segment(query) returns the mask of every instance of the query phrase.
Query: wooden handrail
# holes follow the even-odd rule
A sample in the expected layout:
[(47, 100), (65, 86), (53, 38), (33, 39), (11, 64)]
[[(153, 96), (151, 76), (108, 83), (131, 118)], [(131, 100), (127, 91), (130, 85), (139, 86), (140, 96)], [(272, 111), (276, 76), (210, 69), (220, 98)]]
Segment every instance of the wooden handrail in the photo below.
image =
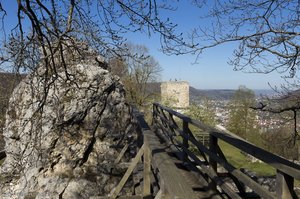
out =
[(170, 198), (176, 198), (180, 199), (191, 198), (196, 198), (192, 189), (184, 179), (178, 171), (178, 169), (165, 150), (165, 146), (160, 143), (159, 139), (150, 128), (144, 119), (143, 115), (137, 112), (133, 114), (135, 114), (144, 137), (144, 145), (149, 149), (151, 156), (151, 165), (154, 170), (158, 171), (159, 178), (161, 179), (160, 186), (166, 193)]
[(285, 173), (291, 175), (300, 180), (300, 165), (294, 163), (277, 155), (276, 155), (258, 147), (242, 139), (237, 136), (233, 136), (227, 133), (221, 131), (215, 128), (211, 127), (189, 117), (175, 111), (169, 108), (163, 106), (157, 103), (154, 103), (154, 106), (160, 107), (161, 109), (166, 111), (170, 113), (184, 121), (194, 125), (195, 126), (220, 139), (253, 156), (262, 161), (267, 163), (271, 165), (276, 169), (280, 170)]
[(222, 140), (251, 155), (258, 159), (259, 159), (277, 169), (282, 171), (283, 172), (292, 176), (296, 179), (300, 179), (300, 165), (294, 163), (288, 160), (269, 152), (250, 143), (237, 138), (226, 134), (221, 132), (211, 132), (212, 135)]
[(212, 131), (216, 130), (216, 129), (204, 124), (204, 123), (201, 122), (197, 120), (195, 120), (187, 116), (173, 110), (158, 103), (153, 103), (154, 107), (160, 107), (161, 109), (166, 111), (177, 117), (186, 122), (188, 122), (188, 123), (193, 125), (205, 131)]
[[(234, 176), (239, 179), (242, 182), (249, 185), (249, 187), (258, 193), (265, 198), (274, 198), (275, 196), (268, 191), (266, 190), (253, 180), (250, 178), (245, 174), (230, 164), (225, 160), (220, 157), (215, 153), (197, 141), (195, 138), (189, 137), (182, 131), (178, 131), (180, 136), (189, 140), (192, 144), (198, 148), (199, 152), (204, 153), (210, 157), (210, 165), (214, 164), (214, 167), (216, 167), (217, 163), (221, 165)], [(210, 171), (207, 167), (207, 165), (203, 165), (203, 163), (200, 163), (199, 160), (195, 159), (196, 156), (192, 154), (192, 152), (187, 149), (183, 146), (182, 145), (183, 150), (188, 154), (189, 154), (190, 158), (197, 162), (201, 168), (201, 169), (205, 171), (205, 173), (215, 180), (219, 181), (219, 180), (216, 176), (218, 175), (213, 173), (217, 173), (217, 172), (216, 168), (210, 168)], [(228, 193), (228, 187), (226, 191), (226, 192), (230, 197), (234, 197), (233, 193), (232, 192)], [(223, 188), (223, 184), (219, 182), (216, 182), (219, 186)], [(176, 145), (181, 144), (175, 140)]]
[[(194, 155), (188, 150), (189, 143), (194, 144), (201, 154), (205, 153), (209, 158), (209, 165), (214, 172), (217, 172), (217, 164), (222, 165), (231, 175), (236, 184), (240, 181), (248, 186), (263, 198), (274, 198), (276, 197), (242, 172), (230, 164), (226, 159), (218, 145), (218, 138), (233, 146), (259, 159), (273, 167), (277, 170), (276, 188), (277, 198), (292, 198), (296, 196), (293, 187), (294, 179), (300, 179), (300, 165), (294, 163), (288, 160), (278, 156), (256, 146), (229, 132), (229, 133), (221, 130), (204, 124), (185, 115), (175, 111), (158, 103), (153, 103), (153, 123), (157, 125), (157, 123), (161, 122), (163, 128), (168, 127), (176, 132), (178, 136), (182, 137), (183, 141), (181, 145), (184, 156), (188, 156), (196, 162), (200, 163), (202, 161), (196, 160)], [(208, 148), (200, 143), (192, 136), (188, 135), (190, 131), (189, 124), (190, 124), (208, 133), (210, 137), (210, 147)], [(174, 125), (174, 120), (173, 116), (174, 116), (181, 120), (183, 125), (181, 130), (176, 123)], [(241, 194), (245, 194), (240, 184), (237, 185)]]

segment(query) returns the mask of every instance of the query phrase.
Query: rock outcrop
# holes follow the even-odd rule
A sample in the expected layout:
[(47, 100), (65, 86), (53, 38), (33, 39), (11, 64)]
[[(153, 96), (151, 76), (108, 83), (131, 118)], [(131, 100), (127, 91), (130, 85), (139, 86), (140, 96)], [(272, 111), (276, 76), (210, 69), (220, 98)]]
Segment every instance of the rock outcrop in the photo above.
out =
[(0, 150), (3, 150), (4, 148), (4, 143), (2, 130), (5, 124), (5, 114), (8, 106), (8, 102), (11, 94), (13, 90), (24, 77), (23, 75), (14, 74), (12, 73), (6, 73), (0, 72), (0, 117)]
[(125, 102), (124, 89), (117, 76), (113, 76), (106, 70), (102, 68), (95, 62), (82, 61), (68, 66), (68, 71), (63, 67), (57, 69), (56, 73), (45, 78), (45, 71), (42, 67), (26, 77), (17, 87), (12, 95), (6, 117), (6, 126), (4, 132), (7, 157), (1, 168), (0, 198), (88, 198), (96, 196), (107, 195), (118, 182), (123, 174), (125, 169), (113, 164), (122, 148), (126, 143), (130, 146), (122, 161), (130, 161), (130, 151), (134, 151), (136, 137), (130, 108)]

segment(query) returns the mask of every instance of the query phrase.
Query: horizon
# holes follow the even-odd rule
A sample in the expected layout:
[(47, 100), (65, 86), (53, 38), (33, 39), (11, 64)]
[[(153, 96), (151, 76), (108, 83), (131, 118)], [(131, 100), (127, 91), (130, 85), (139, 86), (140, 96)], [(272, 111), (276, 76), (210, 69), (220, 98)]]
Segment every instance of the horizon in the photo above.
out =
[[(233, 91), (231, 90), (236, 90), (240, 87), (239, 86), (247, 86), (245, 87), (251, 90), (257, 91), (258, 90), (265, 90), (274, 91), (275, 93), (274, 89), (270, 88), (250, 88), (246, 85), (239, 85), (237, 88), (224, 88), (220, 87), (216, 88), (215, 87), (209, 88), (198, 88), (198, 87), (191, 84), (190, 83), (188, 80), (180, 80), (174, 79), (176, 80), (161, 81), (149, 82), (152, 83), (157, 83), (161, 84), (159, 83), (170, 82), (186, 82), (190, 85), (188, 86), (198, 90), (228, 90)], [(8, 71), (0, 71), (0, 74), (16, 74), (16, 73)], [(20, 75), (25, 75), (23, 74), (28, 75), (25, 73), (20, 73)]]
[[(223, 88), (230, 89), (237, 89), (239, 86), (244, 85), (248, 88), (253, 89), (273, 89), (269, 86), (275, 87), (275, 86), (279, 87), (286, 82), (285, 81), (280, 73), (274, 71), (268, 74), (256, 73), (252, 73), (245, 71), (234, 71), (233, 66), (228, 64), (233, 52), (237, 46), (237, 43), (229, 43), (214, 47), (203, 52), (197, 61), (197, 55), (185, 54), (187, 55), (166, 55), (161, 52), (160, 47), (160, 37), (156, 34), (150, 36), (149, 38), (146, 34), (129, 33), (128, 38), (131, 42), (144, 45), (149, 48), (150, 55), (151, 55), (159, 62), (163, 69), (161, 77), (163, 81), (167, 81), (170, 79), (176, 79), (180, 81), (187, 81), (194, 87), (205, 89)], [(178, 2), (178, 9), (173, 13), (163, 16), (169, 18), (174, 21), (174, 23), (178, 25), (179, 32), (184, 32), (198, 26), (202, 22), (207, 25), (211, 22), (200, 18), (198, 9), (188, 3)]]
[[(246, 71), (234, 71), (233, 67), (228, 64), (234, 50), (237, 46), (237, 43), (230, 43), (208, 49), (199, 55), (188, 54), (182, 55), (167, 55), (161, 52), (160, 36), (154, 32), (150, 37), (145, 30), (144, 33), (132, 32), (126, 33), (125, 36), (132, 44), (145, 45), (149, 50), (149, 54), (153, 56), (159, 63), (163, 70), (161, 74), (161, 81), (167, 81), (170, 79), (186, 80), (194, 87), (200, 89), (237, 89), (240, 85), (244, 85), (250, 89), (273, 89), (269, 86), (276, 87), (280, 87), (285, 82), (280, 73), (276, 72), (276, 71), (269, 74), (249, 73)], [(183, 32), (187, 38), (189, 32), (192, 28), (196, 28), (200, 25), (207, 26), (212, 22), (206, 19), (200, 18), (199, 9), (194, 6), (190, 3), (182, 2), (178, 2), (173, 4), (177, 9), (174, 11), (167, 11), (160, 13), (162, 18), (170, 18), (171, 21), (178, 25), (178, 32)], [(14, 26), (17, 20), (16, 17), (16, 2), (12, 1), (5, 1), (2, 6), (7, 12), (7, 14), (4, 26), (9, 30)], [(3, 40), (3, 32), (2, 35)]]

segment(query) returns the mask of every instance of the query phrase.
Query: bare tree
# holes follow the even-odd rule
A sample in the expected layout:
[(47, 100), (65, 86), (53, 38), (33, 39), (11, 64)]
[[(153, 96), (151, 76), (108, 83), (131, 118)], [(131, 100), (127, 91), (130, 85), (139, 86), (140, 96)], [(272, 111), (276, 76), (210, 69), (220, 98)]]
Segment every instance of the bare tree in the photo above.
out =
[[(203, 0), (191, 0), (191, 2), (205, 13), (202, 19), (211, 21), (210, 26), (203, 26), (204, 23), (192, 30), (188, 36), (190, 42), (185, 41), (182, 35), (175, 32), (176, 25), (171, 22), (169, 18), (159, 15), (163, 10), (176, 11), (176, 1), (167, 0), (160, 3), (154, 0), (130, 0), (122, 1), (116, 0), (100, 1), (80, 0), (71, 0), (59, 2), (52, 0), (45, 1), (37, 0), (17, 0), (17, 10), (18, 22), (10, 34), (8, 42), (1, 47), (1, 61), (12, 61), (17, 69), (23, 68), (32, 69), (36, 67), (42, 54), (44, 65), (55, 71), (53, 59), (54, 54), (60, 56), (62, 64), (66, 66), (68, 60), (64, 59), (62, 51), (67, 46), (74, 45), (70, 41), (77, 40), (85, 42), (99, 53), (106, 56), (110, 54), (122, 54), (122, 45), (126, 40), (123, 35), (129, 32), (143, 32), (149, 35), (159, 33), (161, 37), (162, 50), (168, 54), (194, 53), (198, 55), (208, 48), (230, 42), (236, 42), (240, 45), (234, 52), (234, 56), (230, 62), (238, 70), (242, 69), (257, 72), (268, 73), (276, 70), (285, 77), (295, 77), (299, 62), (299, 47), (298, 43), (299, 35), (299, 2), (295, 0), (252, 0), (248, 1), (228, 0), (215, 0), (211, 1)], [(0, 18), (5, 21), (6, 11), (5, 4), (0, 4)], [(24, 24), (30, 22), (30, 29), (26, 29)], [(2, 49), (8, 48), (8, 53)]]
[[(299, 89), (300, 82), (297, 73), (299, 69), (299, 60), (300, 56), (299, 52), (300, 24), (300, 2), (295, 0), (250, 0), (246, 1), (234, 0), (215, 0), (211, 1), (203, 0), (193, 0), (194, 5), (200, 9), (202, 14), (201, 19), (206, 21), (206, 23), (200, 23), (199, 27), (195, 27), (190, 33), (189, 37), (194, 45), (192, 49), (188, 49), (187, 51), (200, 55), (204, 50), (228, 43), (234, 43), (238, 46), (234, 51), (229, 63), (233, 65), (234, 70), (241, 70), (249, 72), (262, 73), (278, 72), (287, 80), (287, 84), (282, 86), (281, 91), (281, 96), (275, 100), (267, 100), (263, 102), (258, 106), (253, 108), (274, 113), (290, 112), (292, 122), (293, 120), (294, 131), (291, 135), (295, 143), (298, 137), (297, 122), (298, 113), (300, 108), (299, 101), (300, 97), (299, 93), (290, 98), (291, 92), (289, 91)], [(273, 90), (279, 91), (277, 87)]]
[[(49, 88), (58, 77), (58, 74), (63, 71), (67, 80), (75, 84), (74, 77), (77, 74), (71, 74), (69, 69), (73, 63), (101, 55), (107, 59), (114, 57), (118, 57), (122, 59), (131, 56), (124, 43), (127, 43), (125, 35), (129, 32), (141, 32), (150, 35), (156, 33), (160, 34), (162, 47), (186, 45), (181, 35), (175, 32), (176, 25), (171, 23), (169, 19), (161, 17), (161, 11), (173, 11), (177, 8), (172, 5), (173, 0), (158, 2), (155, 0), (108, 0), (104, 1), (100, 0), (66, 0), (62, 1), (48, 0), (16, 0), (14, 4), (12, 1), (0, 1), (0, 28), (5, 33), (1, 39), (0, 50), (0, 69), (5, 70), (11, 69), (15, 72), (26, 71), (24, 72), (38, 71), (39, 75), (43, 77), (44, 90), (40, 100), (38, 112), (42, 111), (48, 95)], [(7, 30), (4, 25), (8, 22), (8, 6), (17, 6), (17, 21), (15, 25), (11, 30)], [(104, 59), (95, 60), (102, 68)]]
[(159, 64), (149, 53), (148, 48), (143, 45), (136, 45), (131, 43), (127, 43), (126, 47), (131, 55), (125, 59), (125, 63), (127, 67), (127, 74), (122, 78), (127, 92), (127, 97), (130, 102), (135, 105), (144, 110), (148, 108), (154, 98), (156, 94), (150, 89), (150, 84), (157, 82), (160, 76), (162, 69)]
[(194, 4), (203, 10), (209, 10), (205, 16), (202, 16), (204, 20), (208, 20), (212, 23), (202, 23), (210, 25), (200, 25), (191, 32), (191, 38), (200, 45), (194, 47), (194, 53), (200, 53), (205, 49), (226, 43), (233, 42), (237, 42), (238, 46), (234, 51), (234, 56), (230, 62), (238, 70), (244, 69), (255, 72), (266, 73), (274, 71), (285, 74), (286, 77), (294, 77), (298, 68), (299, 62), (299, 39), (300, 33), (299, 28), (300, 6), (299, 1), (293, 0), (251, 0), (247, 1), (231, 0), (216, 0), (212, 1), (200, 0), (193, 0)]
[(124, 59), (125, 58), (118, 57), (114, 57), (112, 58), (108, 61), (109, 67), (110, 65), (110, 70), (112, 73), (113, 74), (118, 76), (122, 79), (126, 77), (128, 74), (128, 67)]
[[(63, 51), (70, 46), (74, 46), (77, 41), (85, 42), (90, 48), (95, 50), (100, 54), (106, 56), (113, 54), (114, 56), (122, 51), (123, 44), (126, 40), (123, 35), (129, 32), (143, 32), (150, 35), (154, 33), (160, 34), (162, 46), (166, 47), (177, 45), (177, 46), (186, 45), (180, 34), (176, 34), (174, 29), (176, 25), (171, 23), (169, 19), (161, 17), (160, 14), (163, 10), (175, 11), (175, 7), (173, 7), (171, 1), (163, 1), (161, 4), (154, 0), (137, 0), (133, 1), (129, 0), (124, 1), (114, 0), (103, 1), (77, 0), (56, 1), (52, 0), (45, 1), (37, 0), (16, 0), (18, 21), (15, 27), (11, 30), (6, 30), (9, 34), (8, 38), (5, 38), (1, 48), (1, 63), (5, 62), (6, 68), (8, 63), (13, 63), (14, 69), (18, 71), (21, 69), (30, 70), (35, 69), (42, 59), (44, 68), (47, 68), (46, 73), (50, 73), (55, 72), (57, 66), (55, 59), (59, 58), (63, 67), (68, 68), (68, 59), (65, 59)], [(0, 11), (2, 23), (5, 23), (6, 17), (6, 4), (0, 2)], [(26, 27), (30, 23), (30, 28)], [(3, 26), (0, 27), (5, 30)]]
[(278, 118), (279, 117), (283, 124), (280, 126), (290, 126), (289, 131), (285, 132), (288, 137), (286, 141), (290, 146), (295, 146), (293, 145), (297, 144), (297, 140), (299, 140), (299, 127), (298, 120), (300, 107), (300, 103), (299, 99), (300, 97), (299, 90), (295, 91), (290, 91), (286, 90), (278, 94), (278, 96), (274, 97), (271, 98), (267, 97), (256, 105), (251, 107), (252, 109), (270, 113), (272, 114), (276, 114)]
[(238, 90), (236, 90), (232, 99), (231, 100), (229, 107), (229, 119), (227, 124), (226, 125), (229, 130), (234, 133), (246, 139), (251, 136), (248, 134), (252, 134), (256, 131), (255, 126), (257, 126), (256, 121), (256, 114), (250, 107), (254, 105), (255, 103), (255, 96), (254, 92), (250, 89), (249, 89), (244, 86), (240, 86)]
[[(168, 18), (161, 15), (162, 11), (176, 11), (176, 0), (157, 1), (153, 0), (109, 0), (105, 1), (97, 0), (72, 0), (58, 1), (50, 0), (46, 1), (36, 0), (16, 0), (18, 22), (13, 30), (5, 30), (4, 23), (7, 18), (6, 5), (0, 0), (0, 9), (1, 29), (7, 36), (0, 48), (0, 68), (8, 68), (10, 63), (16, 71), (23, 70), (30, 71), (42, 65), (45, 69), (46, 85), (53, 81), (48, 78), (56, 73), (57, 68), (63, 68), (68, 76), (68, 69), (73, 57), (66, 59), (64, 51), (73, 48), (68, 52), (75, 52), (77, 58), (82, 52), (78, 47), (78, 43), (83, 43), (105, 57), (126, 56), (127, 50), (123, 50), (126, 39), (124, 35), (129, 32), (142, 32), (149, 35), (159, 33), (163, 52), (170, 54), (177, 54), (192, 53), (200, 55), (205, 49), (231, 42), (235, 42), (239, 45), (234, 51), (234, 55), (230, 62), (236, 70), (244, 70), (253, 72), (266, 73), (274, 71), (281, 73), (283, 77), (292, 77), (297, 79), (297, 73), (299, 62), (299, 37), (300, 33), (299, 26), (300, 9), (299, 2), (295, 0), (215, 0), (211, 1), (205, 0), (189, 0), (201, 10), (203, 20), (210, 20), (211, 23), (202, 23), (191, 31), (185, 40), (182, 34), (176, 32), (176, 26)], [(296, 103), (293, 110), (298, 110), (300, 107)], [(300, 82), (295, 83), (297, 89)], [(29, 23), (30, 28), (26, 28)], [(206, 24), (210, 26), (202, 26)]]

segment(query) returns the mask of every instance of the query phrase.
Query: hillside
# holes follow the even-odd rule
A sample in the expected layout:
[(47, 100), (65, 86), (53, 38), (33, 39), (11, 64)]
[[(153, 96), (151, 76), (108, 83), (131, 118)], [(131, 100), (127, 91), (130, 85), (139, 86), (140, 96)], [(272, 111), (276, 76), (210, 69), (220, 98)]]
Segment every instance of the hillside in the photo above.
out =
[[(189, 94), (191, 100), (196, 99), (203, 96), (207, 97), (211, 99), (217, 100), (226, 100), (230, 99), (233, 95), (235, 91), (235, 90), (218, 89), (208, 90), (197, 89), (193, 87), (190, 86), (189, 88), (190, 92)], [(148, 89), (147, 89), (149, 93), (160, 93), (161, 91), (160, 87), (161, 83), (149, 83), (148, 85)]]
[(194, 100), (199, 98), (200, 97), (204, 97), (204, 96), (214, 100), (230, 100), (234, 94), (235, 90), (225, 89), (219, 89), (203, 90), (197, 89), (193, 87), (190, 87), (190, 100)]
[[(206, 97), (211, 99), (214, 100), (230, 100), (236, 91), (233, 89), (198, 89), (191, 86), (189, 87), (190, 93), (189, 92), (190, 98), (190, 100), (196, 100), (202, 97)], [(273, 90), (269, 89), (258, 89), (253, 91), (257, 97), (265, 96), (269, 96), (274, 94), (275, 93)], [(160, 87), (161, 83), (149, 83), (148, 85), (148, 89), (147, 89), (149, 93), (159, 93), (161, 92)]]

